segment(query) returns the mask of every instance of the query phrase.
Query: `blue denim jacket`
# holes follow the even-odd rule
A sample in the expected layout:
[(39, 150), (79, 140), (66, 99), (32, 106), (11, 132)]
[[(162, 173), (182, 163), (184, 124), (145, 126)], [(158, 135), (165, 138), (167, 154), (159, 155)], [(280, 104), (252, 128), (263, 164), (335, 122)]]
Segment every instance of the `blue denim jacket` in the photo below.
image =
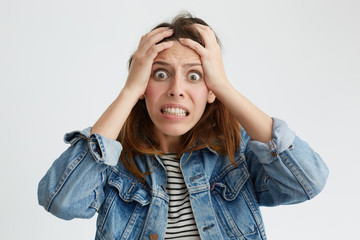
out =
[[(284, 121), (274, 118), (273, 131), (273, 139), (267, 143), (251, 140), (245, 131), (241, 132), (241, 145), (235, 157), (237, 167), (231, 163), (228, 157), (221, 155), (209, 148), (185, 154), (180, 158), (181, 168), (190, 196), (191, 204), (201, 239), (266, 239), (263, 221), (258, 206), (272, 206), (298, 203), (312, 198), (319, 193), (324, 186), (328, 175), (327, 167), (321, 158), (303, 141), (290, 130)], [(166, 228), (169, 197), (166, 192), (166, 173), (165, 168), (157, 156), (144, 155), (136, 158), (137, 165), (143, 172), (151, 168), (152, 173), (146, 177), (146, 184), (142, 183), (136, 178), (118, 161), (122, 148), (120, 143), (97, 134), (90, 135), (90, 127), (82, 131), (75, 131), (65, 134), (64, 142), (72, 144), (54, 163), (40, 182), (38, 188), (39, 203), (48, 211), (60, 218), (68, 220), (75, 218), (90, 218), (98, 212), (96, 239), (163, 239)]]

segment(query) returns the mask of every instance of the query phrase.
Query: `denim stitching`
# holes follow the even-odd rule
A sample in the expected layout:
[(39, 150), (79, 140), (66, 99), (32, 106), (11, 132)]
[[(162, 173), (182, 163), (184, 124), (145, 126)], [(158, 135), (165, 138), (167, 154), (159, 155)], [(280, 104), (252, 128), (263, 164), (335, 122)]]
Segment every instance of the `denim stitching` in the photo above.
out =
[[(237, 237), (242, 236), (244, 235), (236, 225), (236, 224), (232, 217), (229, 213), (229, 211), (226, 207), (224, 203), (223, 204), (222, 199), (220, 195), (221, 194), (216, 193), (214, 197), (215, 197), (216, 200), (221, 207), (222, 212), (225, 216), (225, 220), (227, 225), (230, 229), (232, 231), (231, 233)], [(228, 237), (232, 238), (235, 236), (230, 236)]]
[(134, 226), (135, 226), (136, 220), (138, 218), (141, 207), (140, 204), (137, 204), (133, 211), (129, 221), (126, 227), (122, 237), (121, 240), (125, 240), (128, 239), (131, 232)]
[(87, 145), (83, 152), (76, 157), (71, 163), (70, 165), (64, 172), (61, 179), (60, 180), (53, 191), (51, 192), (47, 201), (46, 208), (48, 212), (50, 208), (53, 201), (56, 196), (61, 190), (66, 181), (73, 171), (82, 161), (87, 154), (89, 149)]
[[(104, 210), (105, 214), (101, 215), (99, 213), (98, 219), (99, 217), (99, 223), (100, 230), (102, 230), (104, 226), (106, 220), (111, 207), (113, 203), (115, 198), (117, 195), (116, 190), (114, 190), (107, 198), (104, 203), (105, 207), (104, 205)], [(105, 203), (107, 203), (107, 199), (110, 199), (108, 204), (106, 204)]]
[[(260, 226), (263, 222), (260, 213), (259, 209), (258, 209), (255, 207), (256, 205), (253, 200), (254, 199), (250, 197), (251, 195), (246, 187), (245, 186), (245, 190), (241, 192), (241, 194), (248, 206), (253, 216), (256, 223), (257, 228), (259, 228), (259, 224)], [(247, 234), (252, 234), (256, 231), (254, 228), (254, 231)]]
[(297, 180), (300, 184), (305, 192), (309, 198), (310, 199), (314, 197), (315, 195), (312, 188), (310, 186), (305, 179), (293, 164), (285, 153), (284, 151), (282, 158), (281, 156), (282, 161), (292, 173)]

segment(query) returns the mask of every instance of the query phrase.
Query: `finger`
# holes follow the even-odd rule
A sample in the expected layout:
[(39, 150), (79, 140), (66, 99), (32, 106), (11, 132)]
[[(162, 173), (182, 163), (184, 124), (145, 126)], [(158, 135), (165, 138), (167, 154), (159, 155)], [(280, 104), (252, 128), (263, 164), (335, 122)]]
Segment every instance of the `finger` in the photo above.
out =
[(149, 32), (142, 37), (150, 38), (157, 34), (162, 32), (165, 31), (170, 30), (170, 28), (168, 27), (161, 27), (157, 28)]
[(209, 29), (211, 30), (212, 29), (208, 26), (202, 24), (194, 23), (193, 25), (198, 28), (200, 28), (204, 30)]
[(199, 24), (194, 24), (196, 29), (197, 29), (200, 35), (200, 36), (204, 43), (205, 47), (209, 46), (213, 46), (213, 44), (217, 44), (216, 37), (214, 32), (210, 27)]
[(172, 29), (167, 29), (169, 30), (162, 31), (154, 35), (150, 38), (148, 40), (145, 44), (146, 45), (151, 46), (156, 44), (162, 40), (166, 38), (171, 36), (174, 32), (174, 30)]
[(158, 54), (159, 53), (164, 50), (172, 47), (173, 43), (173, 41), (165, 41), (167, 42), (163, 42), (159, 44), (155, 45), (151, 48), (149, 49), (148, 53), (152, 60), (155, 59)]
[(180, 38), (179, 40), (182, 45), (187, 46), (192, 49), (201, 56), (204, 56), (205, 52), (205, 48), (199, 43), (191, 39), (187, 38)]
[(153, 46), (162, 40), (166, 38), (171, 36), (173, 33), (173, 29), (168, 29), (166, 30), (160, 31), (154, 35), (148, 36), (144, 39), (142, 44), (141, 44), (145, 51), (146, 52)]

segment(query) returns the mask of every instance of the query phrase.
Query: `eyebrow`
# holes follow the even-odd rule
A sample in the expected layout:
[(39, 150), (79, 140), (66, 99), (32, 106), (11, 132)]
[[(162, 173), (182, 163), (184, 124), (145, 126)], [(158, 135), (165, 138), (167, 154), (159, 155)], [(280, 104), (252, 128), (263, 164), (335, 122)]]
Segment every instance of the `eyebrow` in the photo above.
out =
[[(185, 67), (189, 67), (198, 66), (202, 66), (202, 64), (200, 63), (187, 63), (182, 65)], [(172, 65), (168, 63), (163, 61), (156, 61), (152, 64), (154, 65), (156, 64), (164, 66), (168, 66)]]

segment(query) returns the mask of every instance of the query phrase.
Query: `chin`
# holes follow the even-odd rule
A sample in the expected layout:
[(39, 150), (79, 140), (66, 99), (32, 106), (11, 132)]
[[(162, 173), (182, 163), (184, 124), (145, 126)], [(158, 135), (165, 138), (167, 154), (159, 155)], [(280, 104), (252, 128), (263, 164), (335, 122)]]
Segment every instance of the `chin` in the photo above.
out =
[(163, 126), (157, 129), (159, 133), (168, 136), (175, 137), (179, 137), (187, 133), (192, 127), (191, 128), (187, 127), (176, 127), (172, 125), (173, 126), (169, 125), (171, 126)]
[(165, 135), (175, 137), (179, 137), (183, 135), (189, 131), (188, 129), (184, 130), (180, 129), (167, 129), (163, 131), (160, 131)]

